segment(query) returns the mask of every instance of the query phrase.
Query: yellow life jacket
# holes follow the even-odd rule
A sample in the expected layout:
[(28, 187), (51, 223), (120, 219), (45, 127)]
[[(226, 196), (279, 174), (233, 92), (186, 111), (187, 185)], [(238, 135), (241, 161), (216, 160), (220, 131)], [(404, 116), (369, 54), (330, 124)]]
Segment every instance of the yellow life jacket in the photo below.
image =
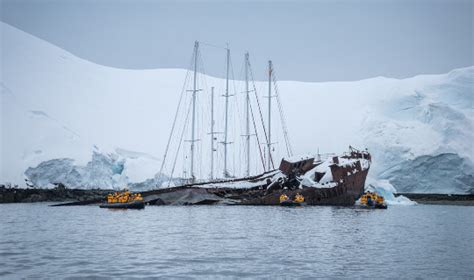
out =
[(294, 201), (298, 203), (300, 203), (304, 202), (304, 197), (301, 195), (299, 194), (295, 196), (295, 200)]
[(280, 203), (284, 201), (288, 200), (288, 196), (286, 194), (282, 194), (280, 197)]

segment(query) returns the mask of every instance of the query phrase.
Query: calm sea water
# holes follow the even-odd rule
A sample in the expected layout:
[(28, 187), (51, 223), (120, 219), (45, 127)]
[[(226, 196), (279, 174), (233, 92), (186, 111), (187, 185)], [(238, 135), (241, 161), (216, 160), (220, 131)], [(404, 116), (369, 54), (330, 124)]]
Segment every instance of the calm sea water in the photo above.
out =
[(278, 207), (204, 206), (171, 207), (167, 206), (150, 206), (143, 210), (115, 210), (101, 209), (95, 206), (60, 207), (54, 208), (40, 204), (14, 204), (0, 205), (0, 278), (145, 278), (149, 277), (178, 278), (351, 278), (474, 278), (474, 207), (426, 205), (406, 206), (393, 206), (386, 210), (364, 210), (351, 208), (325, 207), (286, 208)]

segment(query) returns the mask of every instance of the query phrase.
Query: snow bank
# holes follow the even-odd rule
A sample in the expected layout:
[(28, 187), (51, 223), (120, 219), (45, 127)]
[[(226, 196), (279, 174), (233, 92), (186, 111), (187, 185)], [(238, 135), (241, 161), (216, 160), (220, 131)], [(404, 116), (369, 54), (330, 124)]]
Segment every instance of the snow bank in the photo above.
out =
[[(300, 181), (302, 185), (314, 187), (319, 188), (328, 188), (333, 187), (336, 185), (333, 179), (332, 172), (330, 166), (334, 164), (333, 157), (329, 157), (324, 160), (316, 164), (319, 164), (313, 168), (300, 177)], [(352, 159), (340, 157), (337, 157), (339, 166), (347, 167), (352, 166), (359, 161), (363, 169), (366, 169), (370, 167), (370, 162), (365, 159)], [(319, 181), (315, 181), (316, 173), (320, 173), (324, 174)], [(352, 172), (353, 174), (357, 172), (357, 169), (354, 168)]]
[[(49, 43), (23, 32), (4, 23), (0, 23), (2, 37), (1, 54), (0, 100), (1, 104), (0, 133), (0, 183), (9, 182), (24, 185), (24, 172), (31, 167), (40, 167), (35, 176), (42, 185), (49, 180), (59, 180), (46, 167), (67, 169), (74, 164), (75, 176), (106, 176), (103, 183), (115, 186), (125, 177), (127, 183), (139, 184), (143, 187), (157, 183), (155, 174), (160, 170), (153, 158), (160, 158), (164, 150), (179, 96), (187, 71), (182, 69), (137, 70), (116, 69), (95, 64), (79, 58)], [(278, 85), (295, 154), (303, 154), (317, 151), (341, 154), (350, 145), (363, 149), (367, 147), (373, 158), (369, 178), (389, 180), (398, 191), (417, 192), (474, 193), (473, 109), (474, 66), (439, 75), (423, 75), (401, 80), (380, 77), (352, 82), (309, 83), (289, 81), (279, 81)], [(200, 84), (198, 134), (197, 178), (206, 178), (210, 173), (207, 140), (209, 113), (209, 86), (215, 86), (217, 96), (224, 91), (224, 80), (200, 75), (206, 83)], [(151, 156), (134, 158), (130, 155), (126, 156), (122, 173), (113, 175), (103, 170), (92, 175), (79, 168), (88, 166), (94, 147), (116, 154), (119, 147), (127, 151), (142, 151)], [(237, 94), (231, 99), (232, 116), (228, 119), (233, 129), (229, 138), (235, 145), (229, 145), (229, 166), (233, 175), (240, 176), (245, 173), (239, 155), (243, 154), (239, 129), (242, 125), (243, 94)], [(175, 176), (189, 175), (189, 160), (182, 151), (189, 151), (189, 142), (185, 142), (180, 153), (171, 152), (167, 161), (177, 159)], [(285, 156), (284, 138), (276, 120), (272, 133), (275, 144), (273, 158), (279, 160)], [(223, 98), (216, 98), (216, 131), (223, 131)], [(260, 172), (258, 152), (254, 147), (251, 170), (253, 174)], [(222, 146), (218, 145), (215, 166), (222, 167)], [(256, 82), (257, 93), (265, 95), (266, 82)], [(243, 92), (243, 82), (235, 81), (236, 92)], [(166, 164), (164, 172), (169, 175), (171, 167)], [(39, 169), (44, 171), (43, 179), (39, 179)], [(214, 170), (216, 174), (222, 174), (222, 170)], [(53, 159), (59, 159), (56, 163), (48, 161)], [(189, 94), (184, 97), (189, 101)]]
[[(329, 166), (333, 164), (333, 158), (331, 157), (324, 160), (312, 169), (308, 171), (303, 175), (299, 178), (302, 185), (310, 187), (321, 188), (331, 188), (337, 185), (333, 180), (332, 172)], [(318, 181), (315, 180), (316, 173), (324, 173), (323, 177)], [(340, 161), (343, 158), (338, 157)], [(347, 160), (344, 164), (348, 164)]]
[(291, 163), (294, 163), (299, 161), (306, 160), (311, 158), (315, 158), (314, 156), (307, 154), (309, 155), (294, 155), (290, 157), (284, 157), (285, 160)]

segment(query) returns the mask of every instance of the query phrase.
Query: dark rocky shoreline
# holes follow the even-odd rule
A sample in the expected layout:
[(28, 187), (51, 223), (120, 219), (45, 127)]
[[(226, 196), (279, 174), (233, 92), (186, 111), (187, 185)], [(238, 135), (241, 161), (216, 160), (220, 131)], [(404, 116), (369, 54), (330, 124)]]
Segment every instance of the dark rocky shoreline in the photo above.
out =
[(56, 188), (49, 189), (27, 188), (9, 187), (0, 185), (0, 203), (20, 203), (43, 202), (51, 202), (74, 201), (76, 202), (97, 200), (99, 202), (103, 200), (110, 193), (114, 190), (92, 189), (85, 190), (81, 189), (70, 189), (59, 183)]
[(420, 204), (434, 204), (451, 205), (455, 205), (474, 206), (474, 194), (467, 194), (463, 195), (459, 194), (432, 194), (410, 193), (397, 193), (395, 196), (402, 195)]
[[(59, 183), (57, 187), (50, 189), (28, 188), (23, 188), (0, 185), (0, 203), (21, 203), (44, 202), (78, 202), (74, 205), (81, 205), (81, 202), (88, 202), (84, 204), (89, 204), (94, 201), (98, 203), (104, 201), (106, 196), (115, 190), (93, 189), (70, 189)], [(433, 204), (456, 205), (474, 206), (474, 194), (458, 195), (460, 194), (430, 194), (408, 193), (399, 193), (395, 196), (402, 195), (421, 204)]]

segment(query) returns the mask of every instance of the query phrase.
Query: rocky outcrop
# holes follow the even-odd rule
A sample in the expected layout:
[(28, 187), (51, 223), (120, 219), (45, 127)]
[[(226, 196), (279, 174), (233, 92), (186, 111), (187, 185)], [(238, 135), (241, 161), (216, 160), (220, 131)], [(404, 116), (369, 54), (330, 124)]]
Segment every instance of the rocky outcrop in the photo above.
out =
[(74, 201), (88, 201), (97, 200), (99, 201), (104, 199), (108, 193), (112, 192), (111, 190), (93, 189), (88, 190), (74, 189), (69, 189), (59, 183), (56, 188), (50, 189), (26, 188), (19, 188), (8, 186), (0, 185), (0, 203), (9, 203), (32, 202)]

